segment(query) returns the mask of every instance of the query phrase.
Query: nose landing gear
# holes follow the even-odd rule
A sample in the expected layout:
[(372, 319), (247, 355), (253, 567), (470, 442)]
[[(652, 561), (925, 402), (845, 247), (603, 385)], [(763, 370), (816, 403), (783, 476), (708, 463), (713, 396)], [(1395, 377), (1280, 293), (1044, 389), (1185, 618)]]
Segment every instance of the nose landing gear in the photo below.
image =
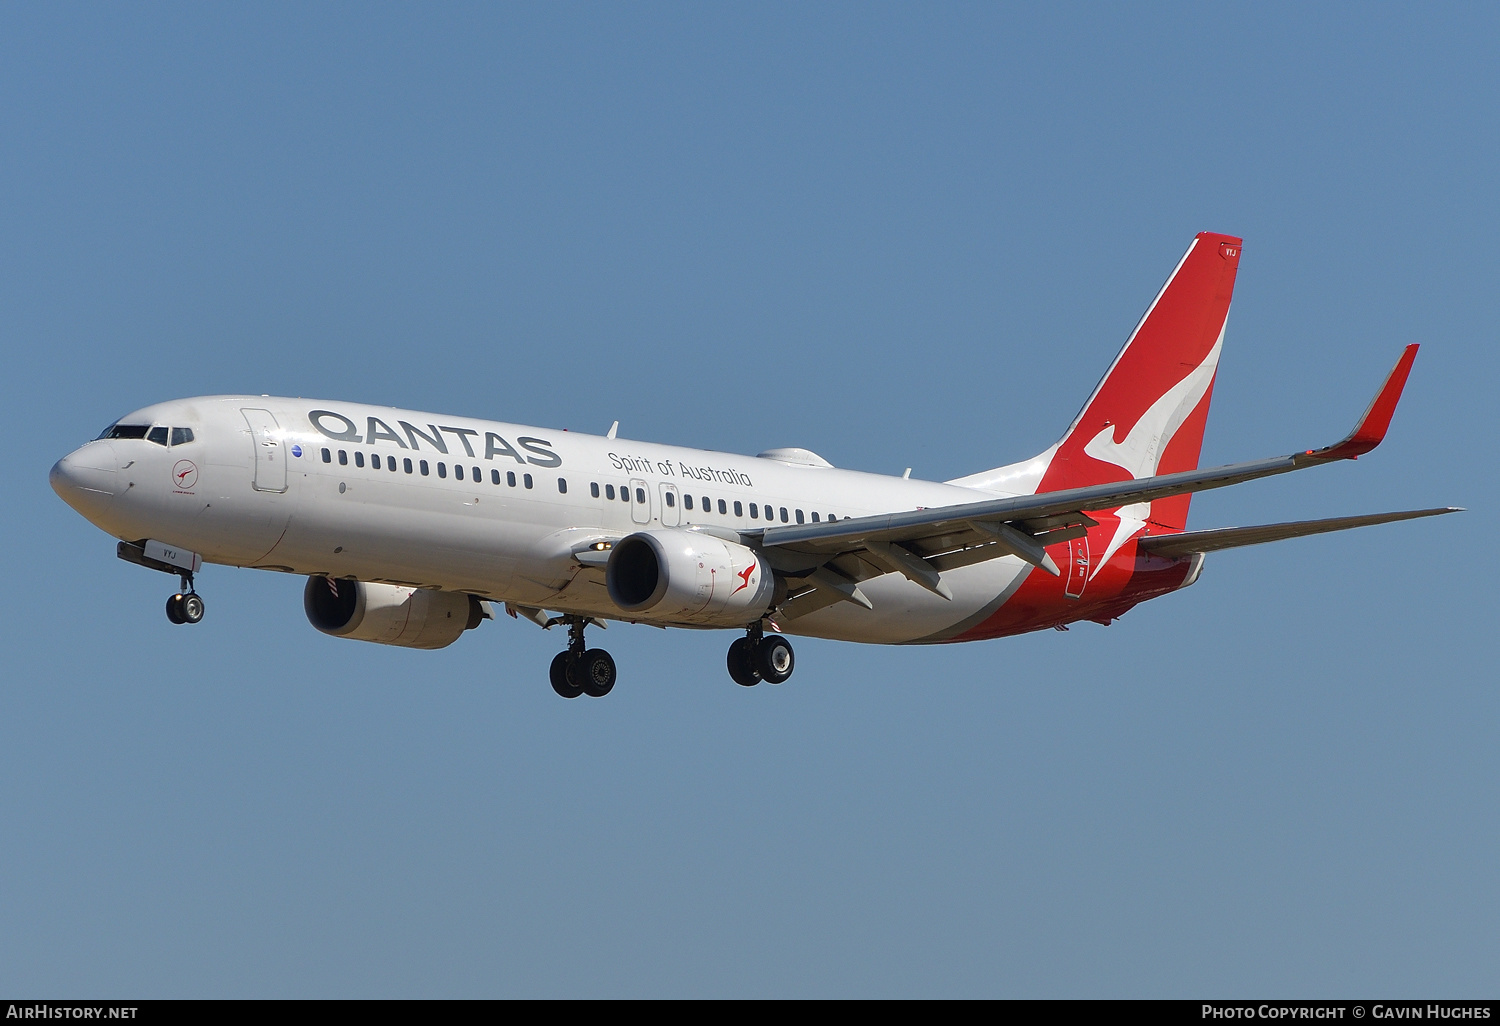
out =
[(192, 589), (191, 578), (185, 577), (183, 581), (183, 590), (171, 596), (166, 602), (166, 615), (173, 624), (195, 624), (201, 621), (205, 611), (204, 602)]
[(583, 631), (589, 619), (585, 617), (569, 616), (561, 618), (569, 627), (569, 645), (567, 650), (557, 654), (550, 665), (549, 678), (554, 691), (563, 698), (572, 699), (586, 694), (592, 697), (602, 697), (610, 692), (616, 682), (616, 669), (614, 661), (608, 652), (601, 649), (586, 649)]
[(749, 687), (764, 681), (774, 684), (781, 684), (790, 677), (794, 669), (795, 659), (791, 645), (784, 637), (774, 634), (766, 637), (758, 620), (747, 632), (747, 636), (732, 643), (727, 653), (727, 666), (729, 674), (736, 683)]
[(170, 546), (158, 541), (149, 539), (139, 542), (120, 542), (117, 546), (117, 557), (145, 567), (180, 577), (180, 590), (166, 601), (166, 617), (174, 624), (196, 624), (203, 619), (205, 609), (203, 601), (194, 588), (194, 574), (202, 565), (202, 558), (196, 553)]

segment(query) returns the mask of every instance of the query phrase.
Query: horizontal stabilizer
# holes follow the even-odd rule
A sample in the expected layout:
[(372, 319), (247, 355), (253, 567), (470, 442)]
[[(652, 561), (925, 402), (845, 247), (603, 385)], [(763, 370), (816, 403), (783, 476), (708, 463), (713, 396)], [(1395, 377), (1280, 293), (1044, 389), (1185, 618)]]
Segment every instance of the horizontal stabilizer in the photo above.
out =
[(1431, 509), (1374, 514), (1236, 528), (1218, 529), (1177, 534), (1142, 537), (1137, 544), (1138, 550), (1153, 555), (1172, 557), (1251, 545), (1360, 527), (1458, 512), (1462, 508), (1447, 507)]

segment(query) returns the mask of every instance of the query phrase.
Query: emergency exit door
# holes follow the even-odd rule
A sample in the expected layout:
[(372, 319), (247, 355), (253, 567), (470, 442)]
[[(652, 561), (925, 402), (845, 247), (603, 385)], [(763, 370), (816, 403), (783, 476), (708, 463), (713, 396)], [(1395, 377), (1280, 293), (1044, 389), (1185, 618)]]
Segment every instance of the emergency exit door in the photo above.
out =
[(630, 485), (630, 494), (632, 518), (636, 524), (649, 524), (652, 520), (650, 497), (650, 490), (646, 482), (642, 480), (631, 480)]

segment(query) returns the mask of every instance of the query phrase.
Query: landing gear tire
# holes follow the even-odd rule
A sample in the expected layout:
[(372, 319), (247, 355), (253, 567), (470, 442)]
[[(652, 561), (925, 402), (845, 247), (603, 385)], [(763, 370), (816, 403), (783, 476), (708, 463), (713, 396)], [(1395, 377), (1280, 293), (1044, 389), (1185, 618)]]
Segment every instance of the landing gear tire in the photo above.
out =
[(549, 670), (549, 678), (554, 691), (560, 696), (566, 699), (575, 699), (584, 693), (584, 687), (573, 683), (569, 673), (570, 653), (565, 651), (559, 653), (554, 657)]
[(752, 661), (752, 665), (762, 680), (772, 684), (781, 684), (791, 676), (794, 669), (795, 660), (791, 645), (782, 637), (777, 634), (762, 638), (755, 647)]
[(205, 609), (203, 601), (196, 593), (190, 592), (180, 596), (181, 600), (179, 606), (180, 613), (184, 622), (188, 624), (197, 624), (203, 619)]
[(204, 602), (195, 592), (179, 592), (168, 599), (166, 605), (166, 615), (173, 624), (195, 624), (201, 621), (204, 615)]
[(584, 694), (597, 698), (607, 695), (614, 686), (616, 678), (616, 669), (614, 661), (607, 651), (599, 649), (586, 650), (571, 666), (571, 678), (578, 682)]
[(569, 638), (568, 649), (554, 657), (549, 674), (553, 690), (562, 697), (570, 699), (586, 694), (592, 697), (602, 697), (611, 691), (616, 681), (616, 668), (613, 658), (603, 649), (585, 649), (584, 629), (589, 621), (588, 617), (568, 616), (549, 621), (548, 626), (560, 622), (568, 624)]
[(749, 637), (742, 637), (733, 642), (729, 648), (727, 656), (727, 666), (730, 677), (739, 685), (749, 687), (757, 685), (761, 679), (755, 668), (754, 647)]

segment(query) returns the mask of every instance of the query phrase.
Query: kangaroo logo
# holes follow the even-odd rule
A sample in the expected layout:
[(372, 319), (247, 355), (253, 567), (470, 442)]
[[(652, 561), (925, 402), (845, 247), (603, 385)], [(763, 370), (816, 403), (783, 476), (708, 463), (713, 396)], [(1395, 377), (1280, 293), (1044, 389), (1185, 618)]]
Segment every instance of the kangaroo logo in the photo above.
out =
[(757, 568), (758, 564), (752, 563), (749, 567), (735, 575), (740, 578), (742, 583), (731, 592), (731, 596), (748, 587), (750, 577)]
[[(1122, 442), (1114, 442), (1114, 427), (1107, 426), (1085, 445), (1084, 452), (1094, 458), (1122, 468), (1136, 479), (1155, 475), (1162, 454), (1186, 419), (1206, 394), (1215, 374), (1223, 342), (1222, 328), (1218, 339), (1201, 364), (1154, 402), (1130, 430)], [(1090, 579), (1098, 574), (1130, 537), (1143, 528), (1152, 506), (1147, 502), (1126, 505), (1117, 510), (1118, 521), (1115, 532), (1089, 574)]]
[(1223, 331), (1201, 364), (1154, 402), (1119, 443), (1114, 440), (1115, 426), (1107, 426), (1084, 445), (1084, 452), (1095, 459), (1118, 466), (1137, 478), (1155, 475), (1162, 453), (1206, 393), (1214, 377), (1223, 343)]

